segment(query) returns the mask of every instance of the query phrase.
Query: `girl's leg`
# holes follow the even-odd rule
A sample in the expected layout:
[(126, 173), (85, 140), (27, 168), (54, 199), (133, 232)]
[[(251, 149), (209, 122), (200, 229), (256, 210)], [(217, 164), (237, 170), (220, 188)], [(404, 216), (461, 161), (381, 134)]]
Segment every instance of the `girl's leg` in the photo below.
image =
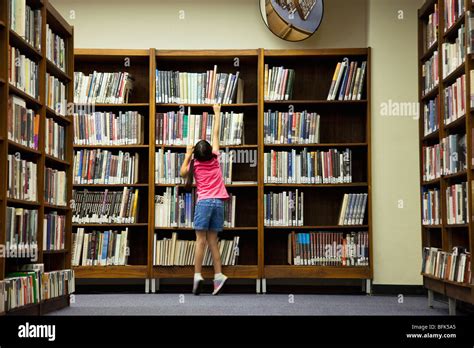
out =
[(196, 231), (196, 240), (195, 261), (195, 273), (201, 273), (204, 254), (206, 243), (206, 231)]
[(215, 274), (220, 274), (222, 269), (221, 264), (221, 256), (219, 251), (218, 244), (217, 232), (209, 231), (208, 231), (206, 235), (207, 237), (207, 242), (209, 246), (212, 255), (213, 261), (214, 270)]

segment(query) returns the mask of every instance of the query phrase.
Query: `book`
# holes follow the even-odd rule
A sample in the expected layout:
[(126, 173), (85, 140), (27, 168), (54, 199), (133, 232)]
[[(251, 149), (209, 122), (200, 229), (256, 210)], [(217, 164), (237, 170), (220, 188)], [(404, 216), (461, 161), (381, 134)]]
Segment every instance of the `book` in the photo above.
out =
[(8, 0), (8, 10), (10, 22), (10, 29), (12, 30), (32, 46), (38, 50), (41, 49), (42, 25), (42, 18), (41, 9), (33, 9), (26, 0)]
[(73, 234), (73, 243), (72, 266), (122, 266), (127, 265), (128, 261), (129, 252), (128, 228), (122, 231), (115, 230), (95, 231), (85, 233), (84, 228), (78, 228), (76, 233)]
[(462, 26), (457, 30), (457, 36), (454, 42), (446, 42), (442, 44), (442, 48), (443, 60), (442, 59), (443, 67), (442, 65), (443, 78), (445, 78), (450, 74), (455, 71), (458, 67), (464, 64), (467, 49), (466, 48), (466, 31), (464, 25), (460, 25)]
[(344, 194), (339, 217), (338, 225), (363, 225), (365, 218), (365, 213), (367, 205), (368, 194), (364, 193), (357, 193), (353, 194)]
[(155, 154), (155, 184), (185, 184), (187, 181), (180, 176), (180, 169), (185, 157), (185, 153), (181, 153), (171, 152), (171, 150), (158, 149), (158, 150)]
[(139, 153), (132, 154), (128, 152), (118, 151), (115, 155), (113, 151), (98, 149), (89, 150), (89, 149), (75, 151), (74, 157), (73, 184), (134, 184), (138, 183), (139, 173)]
[(81, 111), (73, 115), (74, 123), (74, 145), (133, 145), (144, 144), (145, 135), (144, 137), (145, 122), (144, 117), (135, 111), (128, 111), (124, 112), (120, 111), (118, 115), (111, 112), (100, 112), (88, 113)]
[(267, 101), (276, 101), (291, 100), (293, 97), (293, 91), (295, 76), (295, 69), (285, 69), (283, 66), (270, 68), (268, 64), (265, 64), (265, 73), (264, 100)]
[[(176, 232), (173, 232), (171, 238), (164, 238), (160, 239), (157, 233), (154, 235), (153, 248), (153, 266), (190, 266), (194, 265), (195, 253), (195, 240), (179, 240)], [(220, 239), (218, 242), (218, 247), (220, 251), (221, 259), (222, 266), (230, 266), (238, 264), (239, 248), (240, 236), (236, 236), (231, 239)], [(209, 247), (206, 245), (203, 262), (203, 266), (212, 266), (212, 256)]]
[(53, 110), (59, 115), (66, 116), (68, 103), (67, 100), (66, 85), (57, 78), (53, 76), (46, 72), (46, 80), (45, 93), (46, 105)]
[(459, 134), (451, 134), (441, 140), (441, 169), (443, 175), (447, 175), (454, 174), (461, 171), (466, 170), (467, 166), (467, 157), (466, 138), (466, 134), (461, 135)]
[[(217, 73), (217, 65), (212, 70), (208, 70), (204, 73), (196, 72), (163, 71), (157, 69), (155, 77), (156, 81), (156, 102), (168, 104), (176, 103), (191, 104), (224, 104), (243, 103), (242, 92), (243, 86), (243, 80), (239, 77), (241, 72), (237, 71), (235, 74), (229, 73)], [(240, 96), (238, 91), (241, 90)]]
[(21, 208), (9, 207), (7, 205), (6, 214), (6, 248), (12, 255), (10, 256), (25, 257), (34, 254), (34, 250), (37, 250), (38, 239), (38, 210)]
[(5, 292), (6, 296), (5, 307), (6, 311), (32, 304), (41, 302), (40, 288), (41, 290), (41, 280), (39, 272), (12, 272), (7, 274), (4, 280), (5, 284)]
[(435, 3), (433, 13), (429, 14), (428, 18), (428, 22), (425, 29), (425, 49), (427, 50), (431, 48), (437, 41), (438, 30), (439, 26), (439, 8), (437, 3)]
[(66, 269), (62, 270), (45, 272), (41, 274), (42, 300), (46, 300), (59, 297), (64, 296), (71, 294), (75, 291), (75, 280), (74, 271), (70, 269)]
[(46, 167), (44, 175), (45, 177), (44, 198), (45, 202), (53, 205), (62, 206), (67, 206), (67, 187), (66, 172), (59, 170)]
[(128, 103), (133, 90), (134, 80), (133, 76), (127, 72), (100, 72), (94, 71), (93, 73), (87, 75), (81, 72), (74, 72), (74, 103), (79, 104), (92, 104), (96, 103), (113, 104), (119, 104)]
[(21, 53), (21, 51), (15, 47), (9, 46), (8, 65), (9, 81), (12, 85), (36, 99), (39, 99), (39, 65)]
[(345, 267), (364, 266), (369, 266), (369, 244), (368, 231), (344, 233), (340, 232), (323, 232), (323, 231), (303, 233), (295, 233), (294, 231), (288, 234), (288, 263), (291, 265), (314, 266), (341, 266)]
[(45, 123), (45, 153), (56, 158), (61, 160), (65, 160), (66, 144), (66, 138), (65, 127), (61, 125), (55, 121), (51, 118), (46, 118)]
[(331, 82), (327, 98), (328, 101), (333, 101), (337, 100), (340, 101), (361, 100), (363, 95), (367, 62), (365, 61), (359, 62), (355, 61), (351, 61), (346, 56), (342, 61), (337, 63)]
[(21, 158), (21, 154), (18, 153), (14, 155), (10, 153), (7, 157), (8, 166), (7, 179), (7, 188), (6, 195), (10, 198), (28, 201), (37, 201), (37, 164), (35, 163)]
[(451, 225), (456, 224), (465, 224), (469, 223), (468, 205), (467, 190), (467, 182), (462, 182), (462, 183), (450, 185), (446, 187), (446, 206), (447, 224)]
[(444, 124), (447, 125), (452, 122), (466, 114), (466, 88), (465, 75), (462, 75), (460, 78), (456, 79), (456, 82), (446, 88), (445, 87), (444, 100)]
[(8, 100), (7, 127), (8, 139), (27, 147), (38, 150), (39, 136), (40, 116), (33, 110), (27, 108), (25, 100), (14, 95), (10, 95)]
[(464, 247), (458, 246), (454, 246), (450, 252), (447, 252), (435, 247), (424, 247), (422, 254), (422, 273), (428, 275), (453, 282), (468, 284), (472, 284), (471, 259), (471, 253)]
[(279, 112), (277, 111), (273, 112), (270, 110), (264, 113), (264, 144), (315, 144), (320, 142), (320, 116), (316, 113), (310, 113), (306, 111), (293, 113)]
[(457, 21), (464, 13), (465, 11), (465, 5), (464, 1), (456, 0), (444, 0), (444, 15), (445, 27), (444, 32), (447, 32)]
[(423, 181), (429, 181), (434, 180), (442, 176), (443, 170), (441, 158), (442, 151), (442, 147), (440, 144), (436, 144), (432, 146), (423, 146), (421, 155), (422, 159), (422, 169)]
[(57, 66), (61, 70), (65, 72), (66, 70), (66, 48), (64, 39), (59, 35), (53, 32), (48, 23), (46, 23), (46, 58)]
[[(423, 105), (423, 115), (424, 135), (426, 136), (439, 130), (440, 118), (440, 99), (437, 95), (433, 100), (429, 100), (428, 102)], [(445, 125), (446, 123), (446, 112), (445, 114)]]
[(297, 189), (294, 191), (285, 191), (276, 193), (272, 192), (266, 193), (264, 195), (264, 226), (304, 226), (304, 193)]
[(422, 66), (422, 95), (424, 96), (429, 93), (437, 87), (439, 83), (439, 58), (438, 51), (434, 51), (433, 56), (426, 61)]
[[(206, 140), (211, 143), (212, 136), (212, 132), (215, 120), (215, 115), (205, 112), (201, 115), (186, 114), (183, 112), (170, 112), (166, 113), (156, 113), (155, 131), (156, 137), (155, 141), (156, 145), (183, 145), (194, 144), (201, 140)], [(221, 114), (219, 137), (220, 145), (242, 145), (244, 140), (244, 113), (225, 112)]]
[(304, 147), (301, 151), (294, 149), (290, 151), (272, 151), (264, 153), (264, 183), (275, 183), (279, 184), (283, 183), (298, 184), (331, 184), (352, 183), (352, 152), (349, 148), (345, 150), (333, 149), (326, 151), (309, 151)]
[(5, 311), (5, 304), (6, 300), (5, 296), (6, 292), (6, 285), (5, 281), (0, 281), (0, 313), (4, 313)]
[(108, 190), (97, 191), (81, 190), (73, 190), (73, 215), (72, 222), (80, 224), (94, 223), (95, 224), (120, 224), (124, 223), (129, 224), (138, 222), (139, 207), (139, 189), (135, 189), (124, 187), (122, 191)]
[(65, 249), (66, 231), (66, 215), (60, 215), (56, 212), (52, 212), (44, 215), (43, 226), (43, 250), (47, 251), (52, 250), (61, 250)]
[(431, 189), (424, 187), (422, 189), (422, 225), (438, 225), (442, 224), (441, 210), (440, 203), (441, 198), (439, 189), (435, 188)]

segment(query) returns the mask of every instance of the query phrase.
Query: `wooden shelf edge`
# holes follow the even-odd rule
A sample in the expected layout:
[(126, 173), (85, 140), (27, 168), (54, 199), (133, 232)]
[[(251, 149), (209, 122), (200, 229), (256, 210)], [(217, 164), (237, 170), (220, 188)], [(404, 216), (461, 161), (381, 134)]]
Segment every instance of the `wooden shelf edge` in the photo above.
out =
[(265, 278), (312, 278), (335, 279), (372, 279), (370, 268), (369, 266), (352, 267), (334, 266), (305, 266), (283, 265), (266, 265), (264, 268), (264, 274)]
[(77, 266), (73, 267), (74, 272), (77, 279), (117, 278), (146, 278), (148, 273), (148, 265), (143, 265), (141, 266)]
[[(157, 278), (192, 278), (194, 275), (194, 266), (153, 266), (152, 277)], [(251, 279), (258, 279), (258, 265), (236, 265), (234, 266), (222, 266), (222, 272), (230, 278)], [(212, 266), (203, 266), (202, 274), (205, 278), (209, 278), (213, 277), (214, 273)]]

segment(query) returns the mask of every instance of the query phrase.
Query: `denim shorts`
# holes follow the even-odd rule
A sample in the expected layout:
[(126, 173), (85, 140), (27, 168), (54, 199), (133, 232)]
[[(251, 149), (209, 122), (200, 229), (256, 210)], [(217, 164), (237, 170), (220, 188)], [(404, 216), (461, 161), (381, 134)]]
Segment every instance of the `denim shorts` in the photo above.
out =
[(219, 232), (223, 230), (224, 220), (224, 202), (220, 199), (213, 198), (211, 199), (207, 199), (199, 200), (196, 205), (194, 215), (194, 229), (198, 231), (214, 231)]

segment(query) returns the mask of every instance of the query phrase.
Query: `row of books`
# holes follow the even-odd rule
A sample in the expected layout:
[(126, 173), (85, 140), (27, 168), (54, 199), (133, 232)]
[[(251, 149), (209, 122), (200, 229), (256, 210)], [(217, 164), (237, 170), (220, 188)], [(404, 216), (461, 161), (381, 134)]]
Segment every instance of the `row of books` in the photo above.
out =
[(432, 189), (424, 188), (422, 190), (422, 225), (440, 225), (442, 222), (440, 202), (441, 202), (440, 191), (436, 188)]
[(52, 62), (60, 69), (64, 72), (66, 69), (66, 51), (65, 42), (63, 38), (52, 31), (48, 24), (46, 24), (46, 57)]
[(54, 110), (58, 115), (66, 116), (68, 107), (66, 85), (54, 76), (47, 73), (46, 74), (45, 97), (46, 105), (50, 108)]
[(425, 62), (422, 66), (422, 87), (423, 95), (425, 95), (432, 91), (436, 87), (438, 86), (439, 82), (439, 58), (438, 51), (434, 51), (433, 56)]
[(234, 102), (241, 103), (243, 98), (243, 80), (239, 78), (240, 73), (238, 71), (234, 74), (230, 73), (217, 73), (217, 65), (214, 65), (214, 69), (201, 73), (156, 70), (156, 103), (211, 104), (217, 103), (222, 104), (231, 104)]
[[(155, 154), (155, 184), (185, 184), (187, 180), (180, 176), (180, 169), (185, 157), (185, 153), (179, 153), (171, 152), (171, 150), (164, 151), (163, 149), (159, 149)], [(220, 154), (219, 159), (222, 176), (225, 184), (233, 184), (232, 173), (232, 168), (234, 161), (234, 156), (232, 152), (227, 152), (221, 151)]]
[(75, 151), (74, 162), (73, 180), (74, 184), (134, 184), (138, 183), (139, 171), (139, 154), (120, 151), (116, 154), (109, 150), (95, 149), (92, 150), (86, 149)]
[(25, 100), (14, 95), (10, 95), (8, 100), (7, 129), (8, 139), (27, 147), (38, 150), (39, 135), (40, 117), (35, 111), (27, 108)]
[(21, 266), (19, 271), (7, 273), (5, 279), (0, 282), (0, 290), (4, 289), (4, 292), (0, 291), (0, 296), (5, 295), (5, 308), (6, 311), (27, 305), (41, 302), (50, 299), (71, 294), (75, 291), (75, 279), (73, 270), (67, 269), (45, 272), (44, 268), (44, 264), (38, 263), (34, 264), (26, 264)]
[(285, 191), (277, 193), (271, 192), (264, 194), (264, 226), (304, 226), (304, 193), (297, 189), (294, 191)]
[(468, 284), (472, 284), (471, 262), (472, 262), (471, 254), (465, 247), (454, 246), (451, 252), (444, 251), (435, 247), (427, 247), (423, 248), (422, 267), (422, 273), (453, 282)]
[(357, 193), (355, 194), (344, 194), (344, 196), (338, 221), (338, 225), (362, 225), (364, 222), (365, 214), (367, 205), (368, 193)]
[(8, 7), (10, 23), (10, 28), (32, 46), (39, 50), (41, 49), (42, 21), (41, 9), (33, 9), (27, 4), (27, 0), (8, 0), (9, 7)]
[(319, 232), (299, 233), (291, 232), (288, 236), (288, 264), (293, 265), (339, 266), (369, 266), (369, 243), (368, 232), (353, 232), (344, 234), (339, 232)]
[[(174, 232), (171, 238), (158, 239), (158, 234), (154, 234), (153, 265), (156, 266), (190, 266), (195, 264), (195, 250), (196, 242), (191, 240), (179, 240), (176, 232)], [(218, 245), (221, 257), (221, 262), (223, 266), (236, 265), (238, 261), (240, 236), (235, 236), (232, 240), (222, 239), (219, 240)], [(207, 244), (206, 245), (203, 262), (203, 266), (210, 266), (213, 264), (210, 250)]]
[(99, 112), (89, 113), (81, 112), (74, 114), (74, 144), (79, 145), (121, 145), (144, 144), (144, 136), (145, 122), (144, 117), (135, 111), (128, 111), (124, 112), (120, 111), (118, 115), (111, 112)]
[(451, 134), (447, 137), (442, 139), (440, 144), (436, 144), (432, 146), (424, 146), (422, 150), (423, 177), (423, 181), (428, 181), (436, 179), (443, 175), (450, 175), (466, 169), (466, 160), (467, 155), (466, 150), (466, 135)]
[(64, 171), (46, 167), (44, 175), (45, 175), (44, 199), (46, 203), (59, 206), (67, 206), (67, 187), (66, 172)]
[(45, 153), (61, 160), (65, 160), (66, 150), (66, 131), (65, 127), (61, 125), (51, 118), (46, 118), (45, 123)]
[[(214, 123), (215, 121), (215, 115), (205, 112), (201, 115), (186, 114), (183, 112), (170, 112), (166, 113), (156, 113), (156, 138), (155, 140), (157, 145), (181, 145), (194, 144), (201, 140), (206, 140), (211, 142)], [(227, 112), (221, 114), (221, 119), (219, 133), (219, 137), (221, 145), (240, 145), (243, 143), (244, 131), (244, 113), (239, 113)]]
[(9, 59), (8, 63), (9, 71), (9, 81), (12, 85), (26, 93), (35, 99), (39, 99), (39, 65), (24, 55), (15, 47), (9, 46)]
[(37, 201), (38, 198), (37, 193), (37, 164), (35, 163), (21, 158), (21, 154), (17, 153), (18, 154), (9, 154), (7, 157), (8, 167), (7, 178), (7, 197), (27, 201)]
[(426, 46), (425, 44), (425, 49), (427, 50), (433, 46), (437, 41), (438, 39), (437, 34), (438, 36), (439, 18), (439, 8), (437, 3), (435, 3), (434, 8), (434, 12), (429, 15), (428, 18), (428, 22), (426, 27), (425, 40)]
[(265, 64), (264, 87), (264, 99), (267, 101), (274, 101), (291, 100), (293, 96), (293, 92), (295, 80), (295, 69), (285, 69), (283, 66), (270, 68), (268, 64)]
[(468, 205), (467, 188), (467, 182), (462, 182), (464, 183), (450, 185), (446, 189), (446, 204), (447, 224), (465, 224), (469, 223)]
[(17, 254), (25, 255), (28, 251), (34, 248), (37, 248), (38, 234), (37, 230), (38, 224), (38, 210), (12, 207), (7, 206), (6, 213), (6, 245), (8, 250), (14, 249), (17, 250)]
[(300, 112), (273, 112), (270, 110), (264, 113), (264, 144), (312, 144), (319, 143), (320, 139), (320, 115), (316, 113), (311, 113), (306, 111)]
[(126, 265), (128, 260), (129, 252), (128, 228), (122, 231), (113, 230), (99, 231), (94, 231), (87, 233), (84, 232), (84, 228), (78, 228), (76, 233), (72, 233), (72, 257), (71, 261), (73, 266), (93, 266)]
[[(423, 108), (423, 112), (424, 134), (425, 136), (430, 134), (439, 130), (440, 120), (440, 115), (439, 94), (433, 99), (424, 104)], [(445, 115), (446, 118), (446, 112)]]
[(442, 64), (443, 78), (447, 77), (451, 73), (464, 63), (467, 50), (466, 49), (466, 33), (464, 25), (461, 25), (457, 32), (458, 35), (453, 43), (448, 42), (442, 43), (442, 49), (443, 59)]
[(127, 72), (100, 72), (94, 71), (93, 73), (87, 75), (81, 72), (74, 72), (74, 103), (79, 104), (90, 104), (94, 103), (117, 104), (128, 103), (129, 96), (133, 89), (133, 77)]
[(349, 148), (345, 150), (331, 149), (327, 151), (309, 151), (306, 147), (299, 153), (294, 149), (289, 152), (284, 151), (280, 152), (272, 150), (270, 153), (264, 153), (264, 183), (285, 183), (308, 184), (329, 184), (352, 183), (352, 152)]
[(474, 53), (474, 14), (472, 11), (468, 11), (467, 14), (467, 34), (466, 32), (467, 38), (467, 53), (470, 54)]
[[(195, 205), (197, 200), (194, 191), (181, 193), (179, 187), (167, 187), (162, 195), (155, 195), (155, 227), (179, 227), (192, 228), (195, 226), (193, 222)], [(224, 227), (235, 227), (236, 196), (231, 194), (230, 193), (230, 198), (224, 201)]]
[(338, 63), (335, 70), (328, 95), (327, 100), (337, 100), (341, 101), (354, 100), (362, 100), (367, 64), (366, 60), (361, 63), (354, 61), (351, 62), (348, 58), (344, 58), (343, 61)]
[(126, 187), (121, 191), (111, 191), (107, 190), (101, 191), (77, 190), (73, 190), (73, 215), (72, 222), (82, 224), (90, 223), (101, 224), (105, 224), (136, 223), (139, 210), (139, 190)]
[(466, 94), (465, 75), (463, 75), (455, 81), (456, 82), (449, 86), (445, 89), (444, 98), (444, 124), (446, 125), (465, 115), (466, 113)]
[(445, 32), (449, 30), (465, 12), (465, 0), (444, 0), (444, 14)]
[(52, 212), (44, 215), (43, 228), (43, 250), (61, 250), (65, 249), (66, 231), (66, 215), (60, 215), (56, 212)]

